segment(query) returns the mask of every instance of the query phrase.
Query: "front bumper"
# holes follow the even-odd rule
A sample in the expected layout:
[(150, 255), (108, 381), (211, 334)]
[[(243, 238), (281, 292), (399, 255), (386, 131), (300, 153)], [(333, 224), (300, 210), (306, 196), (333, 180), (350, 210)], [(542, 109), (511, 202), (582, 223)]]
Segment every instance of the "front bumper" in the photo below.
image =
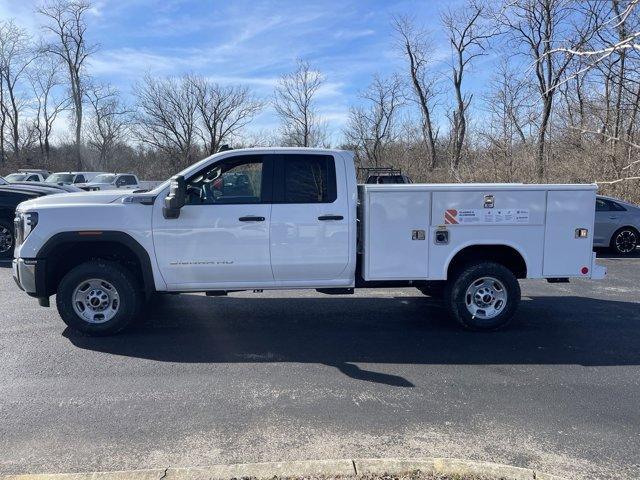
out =
[(37, 260), (27, 260), (20, 258), (13, 260), (12, 266), (13, 270), (13, 277), (18, 286), (27, 293), (32, 294), (36, 294), (36, 272)]
[(46, 263), (45, 259), (33, 259), (15, 258), (12, 263), (13, 277), (18, 287), (31, 296), (39, 299), (41, 305), (47, 305), (50, 294), (47, 291), (45, 283), (46, 275)]

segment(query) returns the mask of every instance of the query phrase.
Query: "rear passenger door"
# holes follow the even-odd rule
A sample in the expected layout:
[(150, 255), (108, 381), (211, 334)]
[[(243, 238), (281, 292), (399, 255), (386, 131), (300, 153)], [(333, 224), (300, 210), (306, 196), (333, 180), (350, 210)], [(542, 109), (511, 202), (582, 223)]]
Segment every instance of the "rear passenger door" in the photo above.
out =
[(608, 246), (611, 240), (613, 233), (618, 229), (621, 224), (621, 215), (623, 212), (617, 210), (612, 202), (601, 198), (596, 198), (595, 225), (594, 243), (603, 246), (603, 245)]
[(274, 176), (274, 202), (272, 207), (270, 233), (272, 270), (276, 284), (281, 286), (330, 285), (343, 279), (349, 260), (349, 213), (344, 164), (342, 159), (328, 155), (291, 153), (276, 156)]

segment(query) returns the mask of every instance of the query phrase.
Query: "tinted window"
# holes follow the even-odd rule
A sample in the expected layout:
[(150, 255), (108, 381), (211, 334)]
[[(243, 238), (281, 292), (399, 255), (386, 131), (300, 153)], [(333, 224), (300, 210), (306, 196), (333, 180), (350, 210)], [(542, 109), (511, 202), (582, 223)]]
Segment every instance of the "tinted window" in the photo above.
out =
[(284, 203), (332, 203), (336, 198), (335, 166), (333, 157), (314, 155), (284, 155), (283, 159), (284, 165)]
[(604, 200), (600, 199), (596, 199), (596, 211), (610, 211), (609, 203)]
[(192, 205), (201, 204), (244, 204), (261, 203), (263, 194), (262, 190), (263, 176), (263, 161), (262, 156), (252, 156), (232, 157), (214, 164), (207, 169), (198, 173), (187, 182), (187, 203)]
[(626, 209), (621, 205), (615, 202), (609, 202), (611, 207), (611, 210), (616, 211), (626, 211)]
[(73, 183), (85, 183), (85, 177), (82, 175), (77, 175)]
[(28, 177), (27, 181), (38, 181), (39, 179), (37, 175), (32, 175)]
[(124, 177), (124, 185), (134, 185), (137, 183), (135, 179), (132, 175), (127, 175), (125, 176)]

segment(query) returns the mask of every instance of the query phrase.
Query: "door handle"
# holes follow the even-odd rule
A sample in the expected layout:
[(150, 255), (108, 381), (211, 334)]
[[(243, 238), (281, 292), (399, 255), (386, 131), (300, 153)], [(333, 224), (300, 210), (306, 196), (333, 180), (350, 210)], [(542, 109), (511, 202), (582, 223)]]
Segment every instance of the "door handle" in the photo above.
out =
[(609, 219), (614, 220), (618, 219), (620, 217), (616, 216), (610, 216)]
[(318, 217), (318, 220), (322, 221), (337, 220), (343, 220), (344, 217), (341, 215), (323, 215)]
[(257, 216), (242, 216), (244, 217), (240, 217), (238, 220), (242, 222), (261, 222), (265, 220), (265, 217)]

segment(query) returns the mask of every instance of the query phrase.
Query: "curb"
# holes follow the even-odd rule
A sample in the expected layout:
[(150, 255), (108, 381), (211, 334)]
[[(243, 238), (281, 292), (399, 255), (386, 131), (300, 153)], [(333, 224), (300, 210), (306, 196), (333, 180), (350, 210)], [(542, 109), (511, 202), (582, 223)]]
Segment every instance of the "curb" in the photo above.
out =
[(28, 474), (0, 476), (0, 480), (205, 480), (220, 479), (225, 480), (252, 477), (259, 479), (269, 479), (275, 477), (310, 476), (310, 475), (343, 476), (362, 474), (400, 474), (419, 470), (424, 473), (446, 475), (472, 475), (505, 480), (564, 480), (563, 478), (530, 469), (488, 462), (481, 462), (450, 458), (398, 458), (374, 459), (307, 460), (303, 461), (275, 462), (217, 465), (206, 467), (174, 468), (104, 472), (49, 474)]

